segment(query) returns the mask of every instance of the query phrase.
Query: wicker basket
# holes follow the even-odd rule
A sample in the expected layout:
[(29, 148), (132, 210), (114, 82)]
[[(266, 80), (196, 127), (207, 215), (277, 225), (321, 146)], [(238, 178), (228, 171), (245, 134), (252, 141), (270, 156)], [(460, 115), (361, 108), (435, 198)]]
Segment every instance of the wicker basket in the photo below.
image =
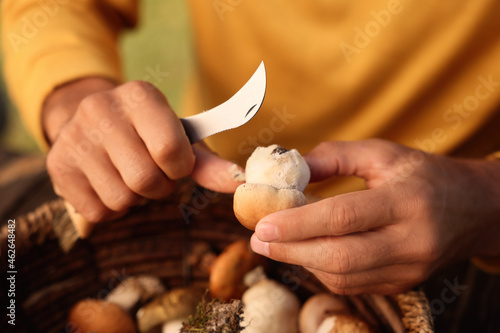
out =
[[(181, 183), (176, 191), (165, 201), (153, 202), (146, 206), (134, 209), (124, 218), (112, 222), (99, 224), (88, 241), (79, 240), (67, 254), (61, 250), (54, 229), (69, 221), (61, 200), (47, 202), (32, 212), (16, 219), (16, 286), (22, 286), (16, 296), (17, 307), (15, 328), (5, 323), (2, 332), (66, 332), (65, 327), (68, 310), (77, 301), (87, 297), (102, 298), (125, 277), (145, 273), (159, 276), (167, 287), (190, 285), (203, 289), (207, 287), (208, 275), (190, 266), (186, 258), (192, 246), (199, 242), (208, 242), (216, 251), (220, 251), (228, 244), (238, 239), (250, 237), (251, 233), (236, 221), (232, 212), (232, 196), (209, 192), (187, 181)], [(380, 296), (370, 295), (346, 297), (352, 308), (379, 332), (432, 332), (432, 320), (427, 300), (422, 292), (413, 291), (396, 296)], [(315, 293), (326, 290), (313, 275), (298, 267), (271, 262), (271, 276), (295, 291), (302, 300)], [(3, 228), (0, 235), (2, 258), (6, 252), (7, 229)], [(2, 260), (3, 267), (6, 260)]]

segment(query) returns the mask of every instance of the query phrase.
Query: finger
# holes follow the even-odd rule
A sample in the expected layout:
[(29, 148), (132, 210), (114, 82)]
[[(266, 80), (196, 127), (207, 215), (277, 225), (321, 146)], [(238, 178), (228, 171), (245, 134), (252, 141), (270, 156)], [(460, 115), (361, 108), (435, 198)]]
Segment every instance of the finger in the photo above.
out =
[(65, 164), (64, 161), (57, 160), (49, 153), (47, 160), (47, 169), (51, 178), (56, 194), (72, 204), (76, 211), (80, 213), (88, 222), (94, 223), (113, 218), (116, 216), (116, 212), (114, 212), (104, 205), (95, 191), (94, 191), (85, 175), (78, 169), (71, 165)]
[(343, 295), (373, 294), (385, 295), (389, 295), (401, 293), (405, 292), (413, 287), (412, 286), (398, 283), (376, 283), (368, 284), (360, 286), (352, 286), (340, 288), (331, 283), (332, 280), (329, 275), (323, 272), (312, 269), (307, 269), (310, 271), (331, 291), (336, 294)]
[(251, 239), (251, 244), (253, 251), (277, 261), (308, 267), (335, 274), (345, 274), (363, 271), (383, 266), (391, 263), (396, 264), (402, 260), (395, 248), (399, 240), (394, 238), (396, 235), (380, 231), (375, 232), (368, 232), (335, 237), (319, 237), (297, 242), (277, 243), (261, 242), (254, 233)]
[(193, 147), (196, 157), (196, 162), (191, 177), (200, 185), (211, 190), (224, 193), (233, 193), (239, 185), (243, 183), (244, 171), (241, 167), (234, 163), (220, 157), (202, 145), (196, 143)]
[(317, 277), (326, 285), (330, 288), (340, 289), (369, 288), (375, 285), (389, 284), (402, 289), (409, 289), (415, 285), (425, 280), (427, 277), (419, 264), (412, 264), (388, 265), (365, 271), (348, 274), (333, 274), (312, 268), (305, 267)]
[(157, 165), (150, 155), (141, 139), (128, 122), (120, 122), (115, 125), (113, 132), (106, 136), (106, 140), (104, 140), (104, 146), (113, 165), (115, 166), (124, 182), (132, 191), (143, 197), (153, 199), (160, 199), (171, 193), (175, 187), (175, 183), (167, 178), (163, 171)]
[(273, 213), (263, 218), (256, 226), (256, 236), (263, 241), (288, 242), (323, 236), (336, 236), (370, 230), (396, 223), (399, 217), (394, 208), (396, 206), (389, 200), (384, 188), (373, 189), (343, 194), (303, 206)]
[(357, 176), (366, 179), (383, 175), (386, 166), (398, 158), (403, 148), (395, 144), (383, 140), (371, 139), (373, 140), (355, 141), (348, 142), (334, 141), (324, 142), (320, 144), (304, 156), (311, 170), (311, 182), (317, 182), (335, 176)]
[(189, 175), (194, 167), (195, 159), (189, 140), (178, 117), (170, 107), (165, 97), (152, 85), (146, 82), (138, 81), (134, 81), (125, 84), (116, 89), (115, 94), (122, 94), (125, 99), (121, 107), (125, 109), (128, 117), (145, 144), (151, 156), (156, 163), (170, 179), (176, 180)]
[(130, 207), (138, 204), (144, 199), (128, 188), (118, 171), (113, 164), (106, 153), (102, 150), (96, 148), (92, 153), (92, 158), (82, 160), (81, 169), (91, 186), (97, 194), (105, 206), (110, 209), (117, 212), (125, 211)]

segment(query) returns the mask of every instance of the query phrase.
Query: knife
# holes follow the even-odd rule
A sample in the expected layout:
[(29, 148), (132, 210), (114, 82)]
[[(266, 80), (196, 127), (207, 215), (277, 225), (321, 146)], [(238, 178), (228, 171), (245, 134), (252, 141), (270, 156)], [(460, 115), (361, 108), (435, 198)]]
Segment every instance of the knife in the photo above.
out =
[(248, 122), (259, 110), (264, 98), (266, 89), (266, 75), (264, 63), (262, 62), (252, 76), (242, 88), (229, 99), (223, 103), (207, 111), (185, 118), (181, 118), (182, 124), (191, 143), (195, 143), (207, 137), (223, 131), (236, 128)]
[[(264, 99), (266, 88), (266, 72), (263, 60), (252, 76), (241, 89), (225, 102), (211, 109), (192, 116), (180, 119), (191, 145), (207, 137), (223, 131), (236, 128), (246, 123), (253, 118), (261, 106)], [(74, 239), (67, 239), (60, 241), (61, 246), (66, 252), (70, 249), (78, 237), (84, 239), (90, 236), (94, 224), (90, 223), (84, 219), (82, 215), (77, 212), (71, 204), (65, 201), (66, 210), (76, 231)], [(68, 237), (66, 233), (64, 237)]]

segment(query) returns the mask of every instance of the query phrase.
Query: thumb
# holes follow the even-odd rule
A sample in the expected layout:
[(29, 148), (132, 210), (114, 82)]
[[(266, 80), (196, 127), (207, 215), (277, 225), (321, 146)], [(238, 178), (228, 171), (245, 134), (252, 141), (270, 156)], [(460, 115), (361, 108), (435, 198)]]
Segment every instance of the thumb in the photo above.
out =
[(239, 185), (243, 183), (244, 179), (244, 169), (236, 164), (220, 157), (202, 143), (193, 144), (193, 150), (196, 157), (195, 165), (190, 177), (193, 179), (200, 185), (213, 191), (225, 193), (233, 193)]
[(390, 142), (378, 139), (372, 139), (360, 141), (330, 141), (321, 143), (308, 153), (304, 157), (310, 168), (311, 172), (311, 182), (318, 182), (334, 176), (355, 176), (363, 178), (366, 180), (373, 180), (379, 176), (383, 176), (388, 166), (398, 159), (403, 152), (404, 147)]

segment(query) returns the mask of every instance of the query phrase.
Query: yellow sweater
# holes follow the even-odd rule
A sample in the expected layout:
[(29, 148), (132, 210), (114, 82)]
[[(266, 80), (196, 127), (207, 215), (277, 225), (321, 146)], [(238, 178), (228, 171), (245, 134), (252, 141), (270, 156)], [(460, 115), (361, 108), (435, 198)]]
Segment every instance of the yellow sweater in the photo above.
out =
[[(498, 35), (500, 28), (500, 2), (493, 0), (472, 1), (398, 0), (351, 1), (269, 0), (207, 1), (191, 0), (190, 4), (197, 63), (196, 74), (187, 92), (185, 112), (192, 113), (213, 107), (231, 96), (249, 77), (261, 60), (265, 61), (268, 77), (267, 93), (262, 109), (246, 126), (214, 136), (208, 141), (220, 155), (242, 164), (255, 146), (276, 143), (306, 152), (323, 140), (354, 140), (379, 137), (440, 154), (450, 154), (468, 146), (466, 154), (480, 155), (499, 149), (500, 107), (500, 45)], [(122, 81), (116, 42), (120, 29), (135, 24), (138, 4), (133, 0), (2, 0), (2, 42), (5, 55), (5, 74), (11, 95), (18, 106), (28, 127), (38, 141), (43, 144), (39, 112), (44, 99), (57, 85), (80, 77), (98, 75)], [(363, 184), (350, 179), (336, 179), (310, 188), (323, 196), (361, 188)], [(485, 125), (495, 129), (487, 132)]]

